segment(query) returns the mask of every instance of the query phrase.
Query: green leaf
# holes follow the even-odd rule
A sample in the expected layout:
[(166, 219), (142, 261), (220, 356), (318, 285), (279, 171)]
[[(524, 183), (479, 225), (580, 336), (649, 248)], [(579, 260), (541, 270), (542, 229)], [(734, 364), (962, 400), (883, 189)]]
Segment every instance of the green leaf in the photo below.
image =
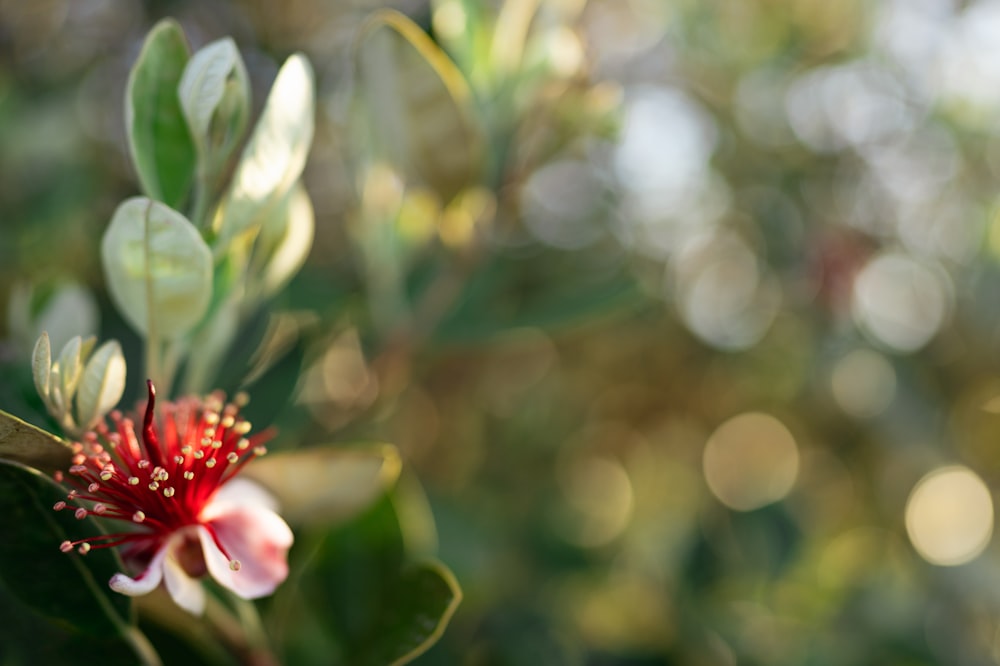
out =
[(548, 331), (563, 330), (605, 317), (634, 311), (648, 302), (633, 276), (621, 269), (611, 273), (579, 273), (571, 279), (565, 279), (565, 272), (577, 258), (571, 254), (552, 251), (527, 259), (496, 255), (482, 265), (463, 285), (462, 293), (434, 333), (434, 341), (440, 344), (481, 343), (516, 328), (540, 328)]
[(352, 518), (366, 509), (397, 480), (402, 465), (397, 450), (391, 445), (383, 444), (361, 448), (346, 448), (332, 445), (288, 452), (271, 453), (247, 466), (244, 474), (260, 483), (271, 491), (279, 501), (281, 515), (291, 523), (327, 524)]
[(118, 207), (102, 240), (101, 255), (108, 288), (113, 300), (126, 319), (135, 329), (146, 335), (152, 330), (167, 339), (174, 339), (186, 333), (201, 320), (209, 306), (212, 294), (212, 255), (196, 229), (183, 215), (161, 203), (142, 197), (127, 199)]
[(407, 663), (422, 653), (439, 638), (461, 599), (461, 591), (450, 571), (437, 562), (407, 562), (398, 515), (392, 498), (385, 497), (357, 519), (323, 535), (309, 552), (308, 545), (300, 546), (298, 553), (308, 552), (309, 561), (293, 568), (299, 574), (281, 588), (275, 602), (275, 629), (293, 653), (286, 655), (290, 663), (305, 655), (293, 654), (296, 645), (307, 640), (321, 644), (329, 663), (359, 666)]
[(70, 448), (63, 440), (12, 415), (0, 410), (0, 462), (11, 461), (23, 464), (49, 473), (59, 470), (66, 470), (70, 466), (72, 454)]
[(485, 144), (482, 130), (475, 121), (469, 89), (458, 69), (419, 27), (403, 15), (393, 10), (380, 10), (363, 27), (357, 50), (357, 77), (377, 156), (389, 162), (411, 183), (428, 185), (447, 202), (462, 190), (478, 181), (482, 172)]
[(189, 128), (183, 114), (177, 90), (190, 53), (182, 30), (173, 20), (163, 20), (156, 24), (147, 37), (137, 60), (130, 73), (126, 90), (125, 107), (126, 128), (130, 151), (142, 189), (148, 196), (176, 209), (183, 205), (192, 184), (196, 167), (196, 152)]
[(299, 178), (302, 173), (313, 137), (315, 98), (313, 70), (303, 54), (294, 54), (286, 60), (275, 80), (260, 118), (236, 168), (229, 191), (223, 205), (223, 217), (219, 227), (216, 253), (224, 253), (231, 240), (254, 225), (259, 215), (282, 200)]
[(294, 186), (276, 209), (262, 220), (260, 232), (254, 250), (254, 260), (248, 272), (250, 298), (267, 299), (281, 290), (299, 270), (306, 261), (313, 242), (315, 223), (313, 206), (306, 190), (300, 182)]
[(0, 461), (0, 510), (8, 527), (8, 535), (0, 552), (0, 574), (6, 587), (23, 602), (45, 616), (62, 621), (92, 635), (123, 635), (130, 632), (131, 600), (110, 590), (106, 584), (113, 574), (122, 570), (120, 563), (111, 549), (95, 549), (85, 556), (75, 553), (61, 553), (59, 546), (64, 540), (75, 540), (99, 533), (99, 527), (90, 519), (76, 520), (71, 510), (53, 511), (52, 505), (65, 497), (65, 490), (37, 471), (15, 464)]

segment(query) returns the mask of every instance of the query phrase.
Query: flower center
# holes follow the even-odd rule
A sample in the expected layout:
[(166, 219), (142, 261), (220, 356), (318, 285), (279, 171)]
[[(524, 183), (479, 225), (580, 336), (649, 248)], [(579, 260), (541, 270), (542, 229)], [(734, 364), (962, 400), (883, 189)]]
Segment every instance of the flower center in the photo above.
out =
[(206, 575), (208, 571), (199, 537), (194, 530), (189, 529), (183, 533), (182, 540), (173, 553), (178, 563), (189, 577), (200, 578)]

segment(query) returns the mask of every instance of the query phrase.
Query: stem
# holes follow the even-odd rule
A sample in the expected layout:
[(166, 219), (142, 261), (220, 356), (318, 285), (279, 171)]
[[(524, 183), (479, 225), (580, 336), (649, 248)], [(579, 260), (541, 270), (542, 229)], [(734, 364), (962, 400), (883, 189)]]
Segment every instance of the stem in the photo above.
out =
[(182, 352), (183, 343), (179, 340), (164, 342), (164, 350), (162, 359), (161, 376), (162, 385), (160, 388), (163, 395), (169, 396), (173, 385)]
[(143, 666), (161, 666), (162, 662), (155, 649), (148, 639), (138, 628), (134, 627), (123, 628), (122, 634), (124, 638), (130, 645)]
[(206, 222), (204, 219), (207, 213), (209, 201), (209, 178), (203, 165), (200, 164), (196, 176), (194, 188), (194, 198), (191, 211), (191, 222), (200, 230), (204, 229)]
[(255, 608), (251, 602), (230, 595), (236, 606), (237, 612), (235, 616), (227, 607), (212, 595), (208, 595), (205, 613), (205, 618), (212, 626), (218, 635), (243, 664), (251, 666), (278, 666), (279, 662), (268, 647), (262, 624)]
[(238, 617), (242, 624), (247, 637), (249, 646), (256, 652), (269, 654), (271, 650), (268, 644), (267, 636), (258, 609), (252, 601), (231, 595), (232, 600)]

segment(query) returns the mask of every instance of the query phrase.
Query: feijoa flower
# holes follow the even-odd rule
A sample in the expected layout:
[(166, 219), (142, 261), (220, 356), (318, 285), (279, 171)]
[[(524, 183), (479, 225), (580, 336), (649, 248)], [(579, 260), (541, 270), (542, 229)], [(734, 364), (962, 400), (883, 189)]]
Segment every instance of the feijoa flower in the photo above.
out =
[(91, 515), (119, 523), (122, 529), (59, 545), (65, 553), (75, 549), (83, 554), (94, 548), (118, 546), (127, 565), (133, 567), (138, 575), (116, 574), (108, 583), (115, 591), (132, 596), (149, 593), (162, 582), (177, 605), (199, 615), (205, 606), (205, 593), (198, 579), (207, 574), (242, 598), (252, 599), (271, 594), (288, 575), (287, 552), (294, 539), (290, 528), (276, 512), (275, 501), (260, 485), (237, 476), (246, 463), (266, 452), (262, 442), (268, 434), (249, 436), (250, 424), (239, 416), (241, 399), (226, 404), (223, 393), (162, 403), (157, 415), (154, 385), (148, 381), (148, 397), (140, 432), (136, 432), (136, 421), (116, 411), (110, 415), (110, 426), (103, 421), (74, 445), (74, 458), (67, 474), (57, 473), (55, 478), (71, 487), (65, 501), (56, 502), (55, 510), (73, 510), (79, 520)]

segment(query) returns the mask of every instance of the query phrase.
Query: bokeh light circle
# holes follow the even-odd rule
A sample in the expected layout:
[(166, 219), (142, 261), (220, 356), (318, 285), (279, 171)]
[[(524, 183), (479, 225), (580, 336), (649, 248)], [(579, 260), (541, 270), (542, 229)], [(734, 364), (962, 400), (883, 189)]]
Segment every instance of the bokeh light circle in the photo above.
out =
[(764, 413), (750, 412), (733, 417), (721, 425), (709, 438), (703, 454), (703, 469), (709, 489), (727, 507), (741, 511), (749, 511), (780, 500), (786, 496), (794, 485), (799, 471), (799, 452), (793, 436), (780, 420)]
[(905, 524), (911, 542), (919, 554), (930, 563), (945, 566), (959, 565), (974, 559), (986, 548), (992, 535), (994, 516), (993, 503), (989, 489), (979, 476), (966, 467), (956, 465), (939, 468), (926, 475), (916, 484), (908, 499), (905, 512)]
[(897, 379), (893, 367), (883, 355), (868, 349), (856, 349), (839, 359), (833, 369), (831, 377), (831, 387), (834, 398), (839, 407), (850, 416), (861, 419), (874, 417), (882, 413), (891, 403), (896, 395)]
[(946, 274), (935, 264), (924, 263), (902, 252), (890, 251), (877, 256), (864, 267), (855, 279), (853, 298), (854, 314), (860, 326), (877, 340), (899, 351), (912, 352), (924, 346), (941, 328), (951, 308), (951, 286)]

